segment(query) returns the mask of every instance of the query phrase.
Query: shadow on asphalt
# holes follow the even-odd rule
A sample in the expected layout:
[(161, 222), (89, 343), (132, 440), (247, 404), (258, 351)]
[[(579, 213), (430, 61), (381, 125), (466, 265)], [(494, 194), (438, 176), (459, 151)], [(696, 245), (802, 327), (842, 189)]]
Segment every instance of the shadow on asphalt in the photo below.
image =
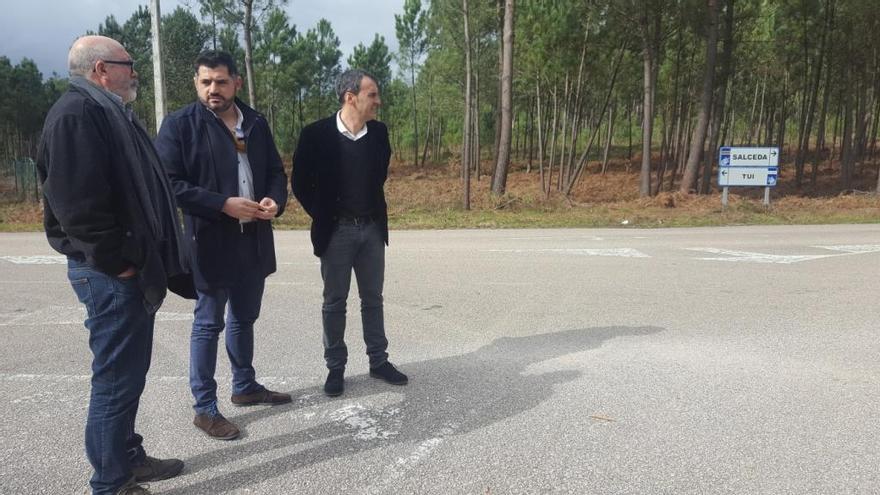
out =
[(335, 458), (353, 456), (395, 443), (421, 443), (433, 439), (472, 432), (532, 409), (552, 397), (555, 385), (575, 380), (582, 373), (572, 370), (523, 374), (530, 365), (566, 355), (595, 349), (613, 338), (646, 336), (663, 331), (661, 327), (602, 327), (520, 337), (500, 338), (470, 353), (408, 364), (400, 368), (411, 377), (408, 386), (396, 387), (359, 375), (346, 378), (346, 391), (341, 398), (327, 398), (320, 394), (320, 388), (312, 387), (292, 392), (295, 399), (291, 404), (256, 410), (235, 417), (234, 421), (241, 426), (297, 409), (334, 401), (352, 406), (350, 400), (388, 392), (400, 393), (404, 397), (392, 407), (381, 410), (362, 409), (357, 413), (370, 415), (366, 423), (381, 424), (383, 430), (396, 433), (386, 437), (359, 436), (344, 422), (332, 420), (303, 430), (245, 443), (238, 443), (186, 459), (186, 474), (221, 466), (230, 467), (243, 458), (298, 444), (317, 444), (258, 465), (221, 474), (212, 478), (161, 492), (167, 494), (222, 493), (248, 487), (301, 468)]

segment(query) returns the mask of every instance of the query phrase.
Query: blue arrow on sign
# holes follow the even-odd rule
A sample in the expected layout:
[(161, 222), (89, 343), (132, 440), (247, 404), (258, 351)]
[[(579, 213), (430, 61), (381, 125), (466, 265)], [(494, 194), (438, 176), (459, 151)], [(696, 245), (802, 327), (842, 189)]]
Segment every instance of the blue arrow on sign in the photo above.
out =
[(768, 186), (772, 186), (776, 184), (777, 178), (777, 176), (775, 175), (768, 175), (767, 178), (767, 184)]

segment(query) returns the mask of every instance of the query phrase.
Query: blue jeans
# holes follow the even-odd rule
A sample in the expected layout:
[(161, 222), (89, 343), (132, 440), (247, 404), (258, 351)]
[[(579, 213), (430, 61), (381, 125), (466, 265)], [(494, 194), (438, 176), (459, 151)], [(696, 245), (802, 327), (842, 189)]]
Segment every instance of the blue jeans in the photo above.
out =
[(88, 458), (95, 471), (90, 481), (94, 494), (113, 493), (132, 477), (131, 465), (145, 457), (141, 436), (135, 433), (135, 419), (150, 364), (155, 312), (159, 307), (149, 307), (135, 278), (121, 279), (98, 271), (85, 263), (68, 259), (68, 277), (75, 293), (88, 312), (85, 325), (89, 332), (89, 345), (93, 356), (90, 400), (85, 432), (85, 445)]
[(236, 284), (227, 288), (214, 288), (207, 290), (197, 290), (197, 301), (195, 306), (190, 349), (190, 386), (195, 400), (194, 409), (196, 414), (217, 414), (217, 384), (214, 378), (216, 367), (219, 334), (226, 328), (225, 342), (232, 372), (232, 395), (249, 394), (261, 391), (263, 387), (257, 383), (253, 366), (254, 340), (253, 324), (259, 316), (265, 283), (265, 278), (261, 273), (257, 257), (257, 240), (255, 235), (243, 234), (239, 244), (238, 269), (242, 275)]
[(324, 284), (322, 309), (324, 356), (328, 370), (345, 368), (348, 354), (344, 339), (346, 320), (346, 308), (352, 270), (356, 277), (361, 304), (361, 316), (364, 340), (371, 369), (386, 363), (388, 357), (387, 350), (388, 343), (385, 334), (383, 305), (384, 263), (385, 247), (381, 229), (374, 221), (364, 224), (342, 223), (336, 226), (326, 250), (321, 257), (321, 273)]

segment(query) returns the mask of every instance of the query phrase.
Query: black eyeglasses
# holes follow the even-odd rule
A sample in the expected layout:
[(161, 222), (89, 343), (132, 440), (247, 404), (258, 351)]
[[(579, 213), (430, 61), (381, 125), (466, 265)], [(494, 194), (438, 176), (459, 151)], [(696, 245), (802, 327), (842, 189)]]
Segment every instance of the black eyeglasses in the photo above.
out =
[(134, 69), (134, 61), (132, 60), (122, 61), (108, 60), (104, 60), (102, 61), (106, 64), (111, 64), (128, 66), (132, 72)]

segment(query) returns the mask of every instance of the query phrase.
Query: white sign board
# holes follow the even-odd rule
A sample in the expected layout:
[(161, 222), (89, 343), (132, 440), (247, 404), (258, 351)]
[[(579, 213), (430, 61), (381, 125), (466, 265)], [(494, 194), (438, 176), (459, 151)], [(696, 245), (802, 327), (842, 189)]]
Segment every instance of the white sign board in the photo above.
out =
[(779, 149), (775, 147), (762, 148), (754, 147), (721, 147), (719, 151), (719, 167), (778, 167)]
[(779, 149), (775, 147), (720, 147), (719, 152), (719, 165), (718, 186), (722, 187), (735, 186), (747, 186), (772, 187), (776, 185), (778, 176)]
[(774, 167), (724, 167), (719, 169), (718, 186), (722, 187), (733, 186), (748, 186), (771, 187), (776, 185), (777, 180), (778, 168)]

